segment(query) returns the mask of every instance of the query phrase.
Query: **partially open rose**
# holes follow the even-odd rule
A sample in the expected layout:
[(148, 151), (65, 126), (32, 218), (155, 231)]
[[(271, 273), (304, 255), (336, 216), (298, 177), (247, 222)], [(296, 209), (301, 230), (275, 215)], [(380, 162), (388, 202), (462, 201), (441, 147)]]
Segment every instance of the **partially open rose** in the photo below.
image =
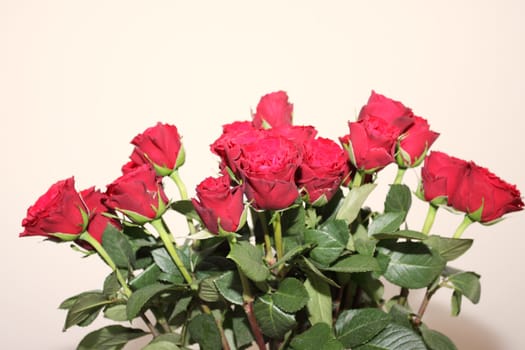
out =
[(284, 126), (288, 126), (292, 124), (293, 112), (293, 105), (288, 102), (288, 96), (286, 92), (282, 91), (277, 91), (263, 96), (257, 105), (256, 112), (253, 116), (253, 126), (260, 129), (262, 128), (266, 129), (271, 128), (278, 128)]

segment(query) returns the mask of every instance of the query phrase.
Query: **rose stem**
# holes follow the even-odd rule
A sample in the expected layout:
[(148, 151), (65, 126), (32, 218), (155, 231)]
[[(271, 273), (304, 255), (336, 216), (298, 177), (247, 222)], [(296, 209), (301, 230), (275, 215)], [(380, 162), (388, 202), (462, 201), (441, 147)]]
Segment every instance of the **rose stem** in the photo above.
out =
[(437, 211), (439, 207), (431, 203), (429, 203), (429, 207), (427, 213), (422, 230), (422, 233), (428, 235), (432, 226), (434, 222)]
[(414, 321), (415, 326), (419, 326), (421, 323), (422, 318), (426, 310), (431, 298), (435, 291), (430, 291), (428, 288), (424, 296), (416, 317)]
[(270, 264), (272, 264), (273, 257), (272, 254), (272, 249), (270, 236), (267, 223), (266, 220), (265, 213), (261, 211), (258, 211), (257, 214), (258, 217), (263, 231), (264, 239), (264, 243), (266, 254), (265, 260)]
[[(170, 178), (174, 181), (179, 191), (181, 198), (181, 199), (185, 200), (189, 199), (186, 188), (177, 170), (175, 170), (170, 174)], [(196, 233), (196, 229), (194, 224), (191, 218), (186, 218), (186, 219), (190, 233), (191, 234), (192, 234)]]
[(283, 252), (282, 231), (281, 216), (280, 212), (275, 212), (272, 224), (273, 224), (274, 236), (274, 238), (276, 249), (277, 260), (279, 261), (283, 256)]
[(146, 316), (145, 314), (141, 314), (141, 318), (148, 328), (154, 337), (155, 337), (159, 336), (159, 332), (157, 330), (151, 322)]
[(363, 174), (361, 171), (357, 170), (354, 175), (353, 179), (352, 180), (351, 187), (357, 187), (361, 186), (361, 185), (363, 181)]
[(117, 279), (122, 287), (126, 296), (128, 297), (131, 296), (132, 292), (119, 270), (117, 268), (114, 262), (111, 258), (107, 252), (98, 241), (94, 238), (86, 231), (81, 234), (79, 238), (84, 241), (85, 241), (91, 245), (108, 265), (116, 275)]
[(404, 175), (406, 172), (407, 168), (398, 167), (398, 170), (393, 184), (402, 184), (402, 182)]
[(465, 215), (463, 220), (456, 230), (452, 238), (459, 239), (467, 227), (471, 225), (474, 221), (467, 215)]
[(261, 331), (257, 323), (257, 321), (253, 312), (253, 302), (254, 298), (252, 294), (249, 281), (239, 267), (237, 267), (238, 272), (240, 277), (243, 291), (242, 295), (243, 299), (243, 307), (247, 316), (249, 323), (259, 349), (260, 350), (265, 350), (266, 348), (264, 339)]
[(158, 233), (173, 261), (176, 265), (183, 276), (187, 283), (191, 285), (193, 283), (193, 279), (184, 266), (182, 261), (179, 256), (175, 248), (173, 240), (171, 239), (171, 235), (167, 232), (163, 225), (162, 220), (158, 219), (154, 219), (151, 223)]
[(201, 309), (202, 307), (203, 312), (213, 317), (218, 328), (221, 337), (222, 347), (225, 350), (230, 350), (230, 347), (225, 335), (222, 325), (221, 321), (219, 319), (215, 319), (209, 307), (205, 304), (201, 304)]

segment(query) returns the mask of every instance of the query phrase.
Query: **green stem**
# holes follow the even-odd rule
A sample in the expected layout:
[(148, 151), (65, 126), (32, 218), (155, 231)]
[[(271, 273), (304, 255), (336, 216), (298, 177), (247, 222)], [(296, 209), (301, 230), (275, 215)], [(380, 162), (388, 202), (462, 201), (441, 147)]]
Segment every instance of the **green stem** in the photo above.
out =
[(429, 202), (429, 206), (425, 220), (422, 230), (424, 234), (428, 235), (434, 222), (437, 211), (439, 207)]
[(402, 184), (403, 177), (407, 170), (407, 168), (404, 168), (398, 167), (398, 169), (394, 182), (394, 184)]
[(265, 215), (265, 212), (259, 211), (257, 213), (263, 232), (264, 239), (265, 253), (266, 253), (265, 260), (270, 264), (272, 264), (273, 257), (272, 250), (270, 235)]
[(474, 221), (467, 215), (465, 215), (463, 220), (456, 230), (453, 236), (453, 238), (459, 239), (468, 226), (470, 226)]
[(171, 236), (165, 229), (161, 219), (156, 219), (151, 222), (152, 226), (155, 228), (164, 244), (165, 247), (172, 259), (188, 284), (192, 285), (193, 281), (191, 276), (188, 272), (184, 265), (175, 248), (175, 244)]
[(282, 238), (282, 231), (281, 216), (280, 212), (275, 212), (272, 224), (273, 224), (274, 238), (275, 246), (276, 250), (277, 260), (278, 261), (283, 257), (284, 253)]
[(222, 347), (223, 350), (230, 350), (230, 347), (225, 334), (224, 329), (222, 325), (222, 321), (218, 319), (216, 319), (212, 313), (210, 308), (205, 304), (201, 304), (201, 308), (205, 314), (207, 314), (213, 317), (217, 326), (218, 327), (221, 339)]
[(128, 285), (127, 285), (126, 281), (118, 269), (116, 265), (107, 252), (98, 241), (89, 234), (86, 230), (85, 232), (81, 234), (79, 238), (84, 241), (85, 241), (91, 245), (108, 265), (116, 275), (117, 278), (124, 291), (124, 292), (127, 297), (131, 296), (132, 292)]
[(250, 283), (248, 279), (239, 267), (237, 267), (241, 282), (243, 291), (242, 295), (243, 299), (243, 307), (245, 311), (250, 327), (255, 338), (259, 350), (266, 350), (264, 338), (261, 330), (258, 324), (254, 314), (253, 308), (253, 304), (254, 298), (251, 290)]
[[(189, 199), (186, 187), (179, 174), (177, 170), (175, 170), (170, 174), (170, 178), (173, 180), (177, 187), (179, 191), (182, 200), (187, 200)], [(191, 234), (192, 234), (196, 233), (196, 229), (194, 224), (191, 218), (186, 219), (190, 233)]]
[(352, 180), (351, 187), (360, 187), (364, 179), (364, 175), (362, 171), (357, 170), (354, 175), (354, 176)]

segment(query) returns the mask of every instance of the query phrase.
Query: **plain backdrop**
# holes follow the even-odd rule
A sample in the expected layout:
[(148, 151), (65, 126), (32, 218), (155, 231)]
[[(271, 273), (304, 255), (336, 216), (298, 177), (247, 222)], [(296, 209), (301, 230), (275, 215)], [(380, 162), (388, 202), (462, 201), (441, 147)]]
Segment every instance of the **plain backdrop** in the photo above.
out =
[[(219, 135), (223, 124), (247, 119), (263, 93), (286, 89), (295, 107), (294, 123), (315, 125), (321, 136), (337, 139), (348, 132), (347, 121), (353, 120), (373, 89), (408, 105), (442, 134), (433, 148), (487, 167), (500, 176), (525, 191), (523, 147), (525, 87), (525, 2), (517, 1), (196, 1), (86, 1), (0, 0), (0, 90), (1, 214), (2, 234), (0, 258), (0, 348), (5, 349), (73, 349), (84, 335), (106, 323), (99, 321), (87, 328), (75, 327), (62, 333), (65, 312), (56, 308), (63, 299), (81, 291), (99, 288), (109, 269), (95, 257), (83, 259), (66, 244), (58, 245), (36, 238), (18, 238), (27, 208), (56, 181), (75, 175), (78, 190), (94, 185), (102, 189), (118, 176), (132, 149), (129, 140), (158, 121), (175, 124), (182, 135), (188, 158), (181, 173), (192, 195), (196, 184), (217, 172), (217, 159), (209, 151), (209, 146)], [(523, 324), (525, 282), (523, 275), (525, 213), (515, 213), (494, 227), (474, 225), (463, 236), (476, 239), (473, 248), (453, 266), (481, 273), (482, 297), (477, 306), (465, 299), (460, 317), (450, 318), (450, 290), (438, 291), (425, 319), (430, 326), (449, 335), (461, 349), (524, 349)], [(380, 187), (366, 204), (381, 210), (387, 184), (392, 181), (396, 170), (389, 167), (379, 175)], [(450, 236), (462, 217), (443, 211), (439, 213), (433, 232)], [(408, 223), (417, 230), (422, 224), (426, 206), (414, 197), (414, 209)], [(406, 183), (415, 189), (420, 169), (407, 172)], [(148, 339), (131, 344), (125, 349), (137, 349)], [(417, 292), (410, 301), (416, 306), (420, 303)]]

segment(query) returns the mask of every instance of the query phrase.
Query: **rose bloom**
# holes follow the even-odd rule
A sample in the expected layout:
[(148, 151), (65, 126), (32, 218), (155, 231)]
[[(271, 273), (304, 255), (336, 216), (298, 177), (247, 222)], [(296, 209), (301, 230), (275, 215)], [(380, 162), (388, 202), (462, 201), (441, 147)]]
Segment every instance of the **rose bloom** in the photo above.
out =
[(303, 189), (306, 199), (309, 203), (314, 203), (320, 199), (323, 204), (330, 200), (340, 186), (343, 179), (349, 172), (349, 166), (347, 160), (347, 156), (342, 148), (332, 140), (324, 138), (316, 138), (308, 141), (304, 146), (305, 151), (302, 162), (299, 168), (296, 181), (298, 186)]
[(396, 129), (380, 118), (374, 117), (367, 117), (356, 122), (349, 122), (350, 133), (340, 138), (340, 141), (348, 152), (351, 162), (357, 169), (366, 173), (371, 173), (381, 169), (394, 161), (394, 149), (396, 140), (398, 136)]
[(108, 199), (105, 201), (105, 205), (111, 209), (119, 211), (123, 213), (136, 223), (142, 224), (160, 217), (165, 212), (168, 200), (164, 192), (161, 179), (149, 164), (144, 164), (123, 175), (107, 186)]
[(371, 116), (383, 119), (388, 124), (395, 129), (397, 136), (401, 135), (414, 121), (414, 116), (412, 110), (403, 105), (401, 102), (393, 100), (373, 91), (372, 92), (366, 105), (363, 106), (359, 114), (358, 120), (361, 120)]
[(191, 199), (196, 211), (209, 231), (215, 234), (219, 234), (219, 224), (222, 229), (228, 232), (235, 232), (239, 227), (244, 208), (243, 201), (243, 193), (240, 186), (230, 187), (230, 179), (227, 174), (218, 178), (209, 177), (202, 181), (196, 188), (196, 194), (198, 199)]
[(430, 146), (432, 145), (439, 135), (438, 133), (431, 131), (428, 123), (426, 119), (416, 116), (414, 118), (414, 122), (400, 137), (398, 143), (396, 161), (399, 166), (405, 168), (418, 166), (424, 159)]
[(292, 125), (293, 109), (293, 104), (289, 103), (287, 93), (283, 91), (279, 91), (270, 93), (262, 97), (257, 105), (256, 112), (253, 116), (253, 123), (254, 127), (259, 129), (278, 128), (282, 126), (287, 126)]
[[(80, 194), (85, 204), (89, 211), (89, 223), (87, 227), (87, 230), (92, 237), (96, 239), (100, 243), (102, 243), (102, 238), (105, 230), (108, 224), (112, 224), (116, 228), (120, 230), (121, 228), (120, 223), (116, 220), (108, 217), (102, 214), (109, 212), (108, 208), (103, 204), (108, 198), (107, 194), (101, 192), (93, 187), (91, 187), (80, 192)], [(91, 246), (86, 243), (84, 247), (89, 249)]]
[(298, 198), (299, 193), (294, 181), (295, 173), (301, 161), (302, 155), (297, 144), (279, 135), (269, 133), (265, 133), (266, 136), (255, 142), (243, 146), (237, 166), (242, 176), (245, 194), (256, 209), (264, 209), (275, 210), (287, 208)]
[(29, 236), (42, 236), (47, 237), (53, 240), (59, 240), (61, 239), (53, 234), (57, 233), (67, 235), (79, 236), (85, 230), (87, 223), (88, 210), (85, 206), (79, 194), (75, 189), (74, 178), (70, 178), (56, 182), (27, 210), (27, 216), (23, 219), (22, 224), (24, 231), (20, 233), (20, 237)]
[(442, 204), (447, 203), (447, 199), (458, 187), (460, 181), (466, 170), (467, 162), (463, 160), (450, 156), (442, 152), (432, 151), (425, 159), (424, 164), (421, 170), (421, 183), (424, 199), (437, 204)]
[[(141, 134), (135, 136), (131, 142), (135, 147), (136, 154), (132, 154), (131, 161), (141, 165), (148, 161), (153, 165), (157, 173), (161, 176), (166, 176), (170, 174), (184, 163), (184, 151), (181, 143), (181, 139), (176, 126), (168, 124), (163, 124), (159, 122), (154, 126), (147, 129)], [(124, 169), (124, 171), (134, 166), (127, 164)]]
[(457, 188), (449, 194), (449, 205), (458, 210), (467, 213), (471, 219), (485, 223), (493, 221), (498, 219), (507, 213), (522, 210), (524, 205), (519, 191), (516, 186), (505, 182), (487, 169), (479, 166), (472, 162), (468, 162), (465, 170), (459, 179), (457, 184)]

